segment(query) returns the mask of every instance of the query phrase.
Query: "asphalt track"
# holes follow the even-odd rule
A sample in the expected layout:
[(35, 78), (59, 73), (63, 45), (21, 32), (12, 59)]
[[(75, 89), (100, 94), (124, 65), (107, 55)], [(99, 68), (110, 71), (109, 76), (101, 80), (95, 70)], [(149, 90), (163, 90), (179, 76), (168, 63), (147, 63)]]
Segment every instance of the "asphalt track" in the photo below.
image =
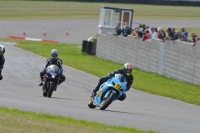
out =
[[(99, 110), (98, 108), (94, 109), (89, 109), (87, 105), (91, 91), (98, 82), (98, 77), (89, 74), (64, 65), (64, 74), (66, 77), (66, 81), (59, 86), (57, 91), (53, 93), (52, 98), (44, 98), (42, 95), (42, 89), (38, 86), (39, 82), (39, 74), (46, 60), (46, 58), (40, 56), (16, 47), (10, 43), (0, 43), (6, 46), (6, 53), (5, 55), (6, 61), (3, 72), (4, 79), (0, 83), (0, 106), (12, 107), (30, 111), (40, 112), (66, 116), (71, 116), (78, 119), (85, 119), (113, 125), (122, 125), (128, 127), (132, 126), (146, 130), (150, 130), (159, 131), (163, 133), (200, 133), (200, 107), (179, 101), (159, 96), (149, 94), (133, 89), (130, 90), (127, 94), (127, 98), (124, 102), (116, 101), (113, 103), (104, 111)], [(87, 26), (82, 28), (86, 35)], [(69, 40), (74, 41), (72, 36), (67, 36)], [(77, 42), (82, 40), (82, 38), (75, 37)], [(81, 27), (78, 28), (81, 32)], [(89, 31), (93, 31), (90, 28)], [(12, 22), (15, 20), (7, 22)], [(94, 30), (96, 27), (93, 27)]]

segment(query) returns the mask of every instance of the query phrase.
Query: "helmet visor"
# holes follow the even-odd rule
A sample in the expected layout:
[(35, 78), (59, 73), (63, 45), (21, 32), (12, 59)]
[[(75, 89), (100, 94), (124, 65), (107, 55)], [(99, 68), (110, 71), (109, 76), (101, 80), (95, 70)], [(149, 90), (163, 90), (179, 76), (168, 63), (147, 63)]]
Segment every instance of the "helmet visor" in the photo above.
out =
[(53, 58), (56, 58), (57, 56), (56, 52), (55, 54), (54, 52), (52, 55)]
[(132, 71), (132, 69), (126, 69), (126, 73), (131, 73)]

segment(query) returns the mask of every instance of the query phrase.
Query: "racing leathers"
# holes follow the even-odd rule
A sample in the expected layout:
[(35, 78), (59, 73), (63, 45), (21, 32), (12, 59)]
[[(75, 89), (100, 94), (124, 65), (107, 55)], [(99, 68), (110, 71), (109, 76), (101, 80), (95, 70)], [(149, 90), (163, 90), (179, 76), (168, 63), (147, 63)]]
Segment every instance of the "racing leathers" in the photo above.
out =
[[(125, 76), (127, 81), (127, 85), (125, 86), (127, 86), (127, 90), (125, 91), (128, 91), (130, 89), (134, 79), (133, 75), (131, 73), (128, 77), (126, 74), (124, 70), (123, 69), (119, 69), (115, 71), (111, 73), (110, 73), (103, 77), (99, 79), (99, 81), (97, 85), (93, 90), (92, 96), (96, 95), (96, 93), (99, 89), (101, 85), (109, 79), (113, 77), (114, 77), (115, 74), (121, 74)], [(118, 100), (122, 101), (126, 98), (126, 94), (124, 92), (123, 95), (118, 98)]]
[[(58, 58), (48, 58), (45, 65), (44, 64), (44, 68), (42, 72), (40, 72), (41, 81), (42, 79), (43, 81), (43, 77), (46, 72), (47, 67), (53, 64), (58, 66), (61, 71), (61, 74), (60, 79), (62, 80), (59, 80), (59, 84), (61, 84), (64, 80), (65, 82), (65, 76), (63, 75), (62, 60)], [(41, 84), (39, 86), (43, 85), (42, 84), (42, 81)]]
[(0, 80), (4, 79), (3, 78), (2, 73), (1, 75), (5, 61), (5, 59), (3, 55), (1, 56), (0, 57)]

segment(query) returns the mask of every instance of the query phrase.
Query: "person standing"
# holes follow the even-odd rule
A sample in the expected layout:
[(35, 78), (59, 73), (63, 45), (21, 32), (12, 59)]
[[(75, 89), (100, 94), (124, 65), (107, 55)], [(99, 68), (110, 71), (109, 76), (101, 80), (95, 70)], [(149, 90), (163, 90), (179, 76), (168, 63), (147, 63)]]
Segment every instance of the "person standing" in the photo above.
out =
[(200, 37), (199, 37), (194, 33), (192, 31), (191, 35), (193, 43), (193, 46), (197, 44), (195, 43), (198, 41), (200, 41)]
[(127, 22), (125, 22), (124, 29), (123, 27), (122, 33), (124, 37), (126, 37), (131, 34), (131, 28), (129, 27)]
[(119, 21), (115, 27), (117, 36), (118, 35), (121, 35), (122, 31), (121, 26), (120, 28), (120, 23)]
[(183, 26), (182, 28), (181, 26), (181, 32), (186, 36), (184, 37), (188, 38), (188, 33)]

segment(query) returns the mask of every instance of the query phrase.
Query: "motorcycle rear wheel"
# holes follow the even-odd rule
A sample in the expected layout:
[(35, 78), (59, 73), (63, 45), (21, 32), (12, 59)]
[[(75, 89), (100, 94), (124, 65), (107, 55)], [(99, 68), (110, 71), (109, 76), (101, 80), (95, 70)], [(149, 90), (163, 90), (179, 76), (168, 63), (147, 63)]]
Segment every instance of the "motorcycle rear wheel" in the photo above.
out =
[(106, 99), (104, 99), (100, 105), (100, 110), (105, 110), (112, 102), (116, 95), (114, 92), (111, 92), (109, 97)]

